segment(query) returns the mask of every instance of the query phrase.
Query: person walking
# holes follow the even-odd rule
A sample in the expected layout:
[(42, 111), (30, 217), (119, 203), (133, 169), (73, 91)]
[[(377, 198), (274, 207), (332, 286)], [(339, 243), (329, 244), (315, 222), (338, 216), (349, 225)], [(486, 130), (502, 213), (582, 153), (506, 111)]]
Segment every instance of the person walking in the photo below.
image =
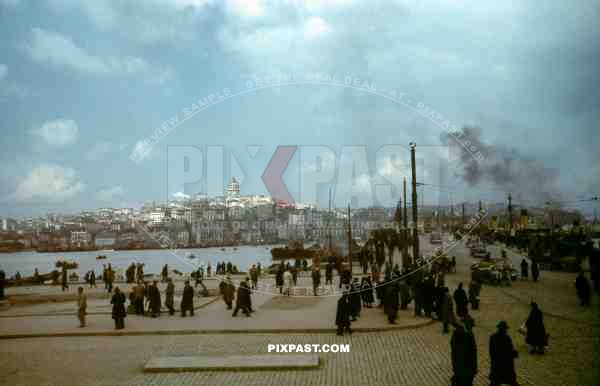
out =
[(284, 274), (283, 264), (281, 264), (278, 268), (276, 272), (275, 278), (275, 282), (276, 286), (279, 290), (280, 295), (281, 294), (283, 290), (284, 282), (283, 278)]
[(443, 323), (443, 334), (449, 333), (449, 324), (455, 324), (456, 319), (454, 313), (454, 307), (452, 298), (447, 287), (443, 287), (444, 294), (442, 299), (441, 310), (441, 319)]
[(351, 322), (350, 318), (351, 312), (351, 305), (349, 296), (348, 292), (344, 292), (338, 301), (337, 306), (336, 315), (337, 335), (342, 336), (346, 332), (352, 335), (351, 326)]
[(160, 292), (158, 288), (158, 283), (155, 279), (152, 284), (149, 288), (149, 306), (151, 313), (151, 317), (155, 318), (160, 316), (161, 303), (161, 299)]
[(528, 318), (525, 324), (527, 330), (526, 337), (526, 343), (531, 346), (530, 354), (544, 354), (544, 348), (547, 344), (547, 336), (545, 327), (543, 321), (543, 315), (536, 302), (531, 302), (531, 310)]
[(69, 288), (67, 282), (68, 284), (68, 276), (67, 269), (65, 264), (63, 264), (62, 269), (61, 277), (62, 287), (61, 289), (63, 292)]
[(332, 285), (333, 271), (333, 265), (330, 261), (326, 266), (326, 274), (325, 272), (326, 280), (326, 285)]
[(489, 377), (491, 386), (498, 386), (502, 384), (507, 384), (511, 386), (518, 386), (516, 373), (514, 363), (514, 359), (518, 357), (518, 353), (514, 348), (511, 337), (507, 334), (508, 324), (504, 321), (500, 321), (497, 326), (497, 332), (490, 336), (489, 343), (489, 353), (491, 361), (491, 367)]
[(161, 274), (161, 276), (162, 282), (166, 282), (168, 278), (168, 266), (166, 263), (163, 267)]
[(257, 265), (252, 265), (252, 266), (249, 272), (251, 281), (252, 281), (252, 288), (256, 288), (258, 283), (258, 272), (256, 266)]
[(374, 301), (373, 288), (373, 284), (372, 280), (370, 276), (362, 277), (361, 288), (361, 295), (364, 307), (367, 308), (371, 308)]
[(124, 329), (124, 319), (126, 316), (126, 311), (125, 306), (126, 298), (124, 294), (120, 291), (119, 287), (114, 287), (114, 293), (111, 300), (111, 304), (113, 305), (112, 310), (112, 317), (115, 321), (115, 329)]
[(317, 296), (317, 289), (319, 288), (321, 281), (321, 273), (320, 268), (315, 266), (312, 271), (312, 278), (313, 290), (314, 296)]
[(283, 277), (283, 294), (289, 296), (291, 296), (291, 290), (293, 286), (293, 278), (289, 268), (284, 272)]
[(188, 311), (190, 312), (190, 316), (194, 316), (194, 303), (193, 305), (194, 290), (189, 281), (185, 281), (181, 302), (180, 309), (181, 307), (181, 317), (185, 317)]
[(110, 293), (112, 292), (115, 274), (112, 268), (111, 264), (108, 264), (108, 267), (106, 271), (106, 275), (105, 280), (107, 288), (107, 292)]
[(478, 310), (479, 308), (479, 302), (480, 302), (479, 298), (481, 287), (480, 281), (474, 280), (470, 283), (468, 291), (469, 301), (471, 304), (471, 309), (474, 310)]
[(89, 276), (89, 278), (90, 288), (94, 287), (95, 288), (97, 287), (96, 282), (96, 278), (95, 271), (93, 270), (91, 270)]
[(455, 291), (453, 296), (456, 306), (457, 314), (460, 318), (464, 318), (468, 313), (468, 300), (465, 290), (464, 292), (462, 281), (458, 286), (458, 287)]
[(477, 346), (472, 331), (465, 326), (461, 325), (457, 325), (452, 335), (450, 344), (451, 346), (451, 355), (453, 372), (452, 383), (453, 386), (472, 386), (474, 378), (478, 371), (477, 356)]
[(532, 277), (534, 282), (537, 282), (539, 277), (539, 267), (538, 263), (534, 260), (532, 262), (531, 269)]
[(529, 266), (524, 257), (521, 263), (521, 277), (523, 280), (527, 280), (528, 278), (528, 268)]
[(134, 303), (135, 311), (136, 315), (144, 315), (144, 305), (145, 287), (143, 283), (144, 282), (139, 281), (137, 285), (134, 288)]
[(174, 286), (172, 278), (167, 278), (167, 285), (165, 293), (165, 304), (168, 309), (171, 316), (174, 315), (175, 311), (174, 306), (174, 300), (175, 286)]
[(583, 272), (584, 271), (580, 271), (576, 279), (575, 284), (577, 294), (579, 298), (581, 306), (589, 306), (590, 304), (591, 292), (591, 288), (589, 283)]
[[(244, 314), (248, 317), (250, 317), (250, 292), (248, 287), (246, 281), (242, 281), (238, 287), (236, 301), (236, 306), (233, 312), (232, 317), (236, 317), (239, 310), (241, 309)], [(290, 271), (285, 271), (288, 272)]]
[(397, 319), (399, 304), (399, 296), (400, 290), (397, 281), (388, 278), (387, 282), (383, 286), (384, 296), (384, 311), (387, 317), (390, 324), (395, 324)]
[(87, 296), (84, 292), (84, 288), (79, 286), (78, 291), (77, 305), (78, 307), (78, 318), (80, 323), (80, 327), (85, 327), (86, 323), (87, 300)]
[(360, 285), (358, 278), (354, 278), (352, 284), (350, 292), (350, 300), (352, 308), (351, 313), (352, 321), (356, 321), (360, 316), (362, 308), (362, 303)]
[(224, 301), (227, 306), (227, 310), (231, 310), (234, 297), (235, 290), (234, 286), (231, 281), (231, 277), (228, 273), (223, 281), (219, 285), (222, 296)]

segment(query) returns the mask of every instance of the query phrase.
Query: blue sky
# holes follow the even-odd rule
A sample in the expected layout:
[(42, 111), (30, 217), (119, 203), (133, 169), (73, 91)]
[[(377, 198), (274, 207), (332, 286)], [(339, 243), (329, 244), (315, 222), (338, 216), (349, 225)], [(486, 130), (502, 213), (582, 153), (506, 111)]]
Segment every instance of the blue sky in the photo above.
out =
[[(597, 150), (600, 140), (600, 55), (599, 2), (536, 1), (400, 0), (331, 0), (327, 1), (155, 0), (140, 1), (0, 0), (0, 114), (0, 156), (3, 166), (0, 172), (0, 215), (12, 216), (74, 211), (105, 206), (134, 206), (149, 200), (163, 200), (174, 191), (168, 180), (168, 145), (196, 146), (206, 155), (206, 145), (224, 145), (224, 184), (230, 175), (243, 175), (242, 193), (269, 194), (260, 177), (278, 145), (309, 145), (330, 147), (335, 156), (323, 151), (323, 168), (350, 177), (355, 162), (355, 179), (333, 180), (338, 205), (384, 182), (377, 174), (389, 173), (396, 184), (400, 175), (374, 159), (380, 147), (418, 142), (417, 153), (425, 159), (419, 178), (431, 185), (448, 185), (455, 203), (464, 200), (502, 202), (508, 190), (524, 205), (552, 198), (570, 201), (600, 194), (600, 172)], [(441, 114), (451, 125), (480, 127), (469, 136), (486, 157), (479, 166), (465, 156), (463, 146), (439, 140), (446, 132), (422, 114), (382, 96), (362, 90), (326, 84), (291, 84), (253, 91), (222, 101), (190, 118), (163, 137), (138, 164), (130, 159), (132, 152), (164, 122), (206, 96), (226, 89), (243, 90), (247, 81), (294, 74), (320, 73), (368, 81), (385, 96), (395, 89), (415, 108), (419, 101)], [(314, 198), (327, 206), (327, 183), (313, 189), (300, 184), (298, 175), (314, 167), (314, 147), (301, 160), (298, 149), (283, 178), (295, 199)], [(340, 157), (342, 145), (364, 146), (369, 168), (361, 171), (357, 159)], [(449, 157), (450, 177), (442, 184), (434, 165), (441, 154)], [(205, 190), (205, 180), (183, 186), (186, 195)], [(425, 202), (437, 202), (439, 187), (426, 187)], [(254, 160), (246, 150), (245, 145), (262, 145)], [(234, 153), (240, 166), (230, 166), (230, 151)], [(398, 198), (392, 195), (381, 204), (392, 205)], [(408, 163), (405, 151), (398, 163)], [(578, 206), (590, 212), (593, 205)], [(438, 146), (450, 145), (449, 153)]]

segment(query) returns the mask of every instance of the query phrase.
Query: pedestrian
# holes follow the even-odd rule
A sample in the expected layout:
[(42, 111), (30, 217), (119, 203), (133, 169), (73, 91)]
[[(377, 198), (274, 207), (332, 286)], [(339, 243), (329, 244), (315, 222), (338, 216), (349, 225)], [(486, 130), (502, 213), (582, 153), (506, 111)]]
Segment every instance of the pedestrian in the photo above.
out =
[(103, 280), (105, 285), (105, 289), (108, 289), (108, 283), (106, 279), (107, 275), (107, 269), (106, 264), (103, 264), (102, 279)]
[(232, 273), (233, 269), (233, 266), (231, 262), (229, 262), (231, 261), (227, 262), (226, 268), (226, 272), (224, 273)]
[(521, 278), (524, 280), (528, 279), (528, 268), (529, 266), (524, 257), (521, 263)]
[(464, 291), (462, 281), (458, 286), (453, 295), (454, 301), (456, 305), (457, 314), (461, 319), (468, 314), (468, 300), (466, 292)]
[(256, 288), (258, 283), (258, 272), (256, 266), (257, 265), (252, 265), (252, 266), (249, 273), (250, 273), (250, 277), (252, 282), (252, 288)]
[(166, 282), (168, 278), (168, 266), (169, 265), (165, 264), (162, 270), (161, 275), (162, 282)]
[(210, 262), (209, 261), (207, 268), (207, 275), (210, 276), (211, 276), (212, 271), (212, 267)]
[(525, 324), (527, 330), (526, 337), (526, 343), (531, 346), (530, 354), (544, 354), (544, 348), (547, 344), (547, 336), (545, 327), (543, 321), (543, 315), (536, 302), (531, 302), (531, 310), (528, 318)]
[(591, 290), (590, 285), (582, 270), (580, 271), (576, 279), (575, 284), (576, 289), (580, 302), (581, 306), (589, 306), (590, 304)]
[(491, 362), (491, 366), (489, 378), (492, 386), (498, 386), (502, 384), (507, 384), (513, 386), (518, 386), (516, 373), (514, 363), (514, 359), (518, 357), (518, 353), (514, 348), (511, 337), (507, 334), (508, 326), (505, 321), (500, 321), (497, 326), (497, 332), (490, 336), (489, 345), (489, 351)]
[(362, 308), (361, 304), (362, 304), (360, 285), (358, 278), (354, 278), (353, 282), (351, 286), (350, 295), (350, 300), (352, 308), (351, 313), (352, 321), (356, 321), (360, 316)]
[(84, 288), (79, 286), (78, 291), (78, 297), (77, 301), (78, 311), (78, 318), (80, 323), (80, 327), (85, 327), (86, 323), (87, 298), (87, 297), (84, 293)]
[(332, 284), (333, 272), (333, 265), (330, 261), (326, 266), (326, 285), (330, 285)]
[(317, 296), (317, 289), (319, 288), (321, 280), (321, 273), (320, 268), (315, 266), (312, 271), (312, 278), (313, 290), (314, 296)]
[(114, 276), (114, 272), (111, 266), (111, 264), (108, 264), (108, 269), (107, 267), (105, 281), (107, 288), (107, 292), (110, 293), (112, 292), (113, 286)]
[(90, 283), (90, 287), (91, 289), (93, 285), (94, 288), (98, 287), (96, 285), (96, 278), (94, 270), (91, 270), (90, 273), (89, 277)]
[(349, 296), (348, 292), (344, 292), (340, 299), (338, 300), (336, 314), (337, 335), (342, 336), (346, 332), (352, 335), (351, 326), (351, 322), (350, 318), (351, 312), (351, 305)]
[(155, 279), (152, 284), (149, 288), (149, 307), (152, 317), (155, 318), (160, 316), (161, 303), (161, 299), (160, 292), (158, 288), (158, 283)]
[(280, 295), (281, 294), (283, 290), (284, 282), (284, 278), (283, 280), (284, 273), (283, 264), (281, 264), (278, 268), (276, 272), (275, 278), (276, 286), (279, 290)]
[(539, 267), (538, 263), (534, 260), (532, 262), (531, 269), (532, 277), (534, 282), (537, 282), (539, 277)]
[(181, 307), (181, 317), (185, 317), (188, 311), (190, 312), (190, 316), (194, 316), (194, 306), (193, 302), (194, 294), (194, 290), (189, 281), (185, 281), (184, 286), (181, 302), (180, 309)]
[(252, 284), (253, 284), (249, 277), (246, 277), (245, 282), (246, 282), (246, 286), (248, 289), (248, 310), (251, 314), (252, 313), (255, 311), (252, 309), (252, 303), (251, 296), (253, 292), (252, 288)]
[(390, 324), (394, 324), (396, 323), (399, 305), (399, 296), (400, 290), (397, 281), (392, 280), (389, 277), (387, 281), (383, 286), (384, 294), (384, 312), (387, 317)]
[(363, 305), (367, 308), (372, 308), (372, 304), (374, 301), (373, 288), (373, 284), (372, 280), (370, 276), (362, 277), (361, 286), (361, 294)]
[(62, 283), (62, 288), (61, 288), (63, 292), (69, 288), (67, 283), (68, 277), (67, 269), (66, 266), (66, 262), (65, 262), (62, 267), (61, 279)]
[(146, 294), (145, 293), (145, 287), (141, 280), (140, 282), (139, 280), (138, 285), (134, 287), (134, 306), (136, 315), (144, 315), (144, 298)]
[(291, 296), (291, 292), (290, 292), (293, 286), (293, 279), (292, 275), (290, 271), (291, 268), (289, 268), (284, 272), (283, 277), (283, 294), (289, 296)]
[(262, 273), (262, 267), (260, 262), (258, 262), (257, 265), (257, 276), (260, 277)]
[(227, 310), (231, 310), (234, 297), (235, 290), (234, 286), (231, 281), (231, 277), (228, 273), (223, 281), (222, 280), (219, 286), (224, 301), (227, 306)]
[(435, 296), (435, 282), (432, 276), (426, 276), (425, 279), (421, 284), (422, 288), (423, 308), (425, 312), (426, 317), (431, 317), (433, 309), (434, 300)]
[(0, 300), (3, 300), (5, 296), (4, 294), (4, 290), (6, 283), (6, 275), (4, 271), (2, 270), (0, 270)]
[(471, 309), (474, 310), (478, 310), (479, 308), (479, 301), (480, 303), (479, 297), (481, 288), (481, 284), (476, 280), (474, 280), (470, 283), (468, 293), (469, 297), (469, 301), (471, 304)]
[(174, 315), (175, 311), (174, 306), (174, 300), (175, 286), (174, 286), (172, 278), (167, 278), (167, 285), (165, 293), (165, 304), (168, 309), (171, 316)]
[(193, 277), (195, 280), (195, 286), (193, 287), (197, 288), (197, 287), (202, 281), (202, 275), (201, 268), (197, 268), (199, 269), (194, 273), (193, 272)]
[(477, 346), (472, 331), (468, 330), (466, 326), (461, 325), (457, 325), (452, 335), (451, 342), (451, 355), (453, 372), (452, 383), (453, 386), (472, 386), (474, 378), (478, 371), (477, 358)]
[(454, 307), (452, 298), (449, 293), (449, 289), (446, 287), (444, 287), (443, 292), (442, 306), (441, 313), (441, 319), (443, 323), (443, 333), (445, 334), (449, 333), (449, 324), (455, 324), (456, 319), (454, 313)]
[[(241, 281), (238, 287), (236, 301), (236, 306), (232, 315), (232, 317), (236, 317), (239, 310), (241, 309), (244, 314), (248, 317), (250, 317), (250, 292), (248, 287), (246, 281)], [(286, 273), (290, 273), (287, 270)], [(290, 276), (291, 278), (291, 273)]]
[(124, 329), (124, 319), (126, 316), (126, 311), (125, 306), (126, 298), (124, 294), (120, 291), (119, 287), (114, 287), (114, 293), (111, 300), (112, 308), (112, 317), (115, 321), (115, 329)]
[(404, 277), (398, 281), (399, 290), (400, 294), (401, 301), (400, 308), (402, 310), (407, 310), (407, 307), (411, 300), (410, 295), (410, 288), (405, 277), (404, 279)]

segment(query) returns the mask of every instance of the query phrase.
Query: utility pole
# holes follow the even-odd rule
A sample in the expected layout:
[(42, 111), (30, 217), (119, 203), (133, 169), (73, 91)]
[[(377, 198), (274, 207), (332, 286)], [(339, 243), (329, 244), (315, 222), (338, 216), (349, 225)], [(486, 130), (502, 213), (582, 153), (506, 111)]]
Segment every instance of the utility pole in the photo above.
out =
[(462, 206), (462, 225), (464, 228), (465, 224), (465, 204), (463, 201)]
[[(404, 177), (403, 186), (404, 207), (403, 220), (403, 229), (402, 233), (403, 237), (403, 256), (405, 259), (408, 254), (408, 231), (407, 227), (408, 223), (407, 218), (407, 182), (406, 177)], [(404, 267), (408, 267), (408, 263), (406, 260)]]
[(327, 225), (328, 229), (328, 239), (329, 249), (330, 253), (332, 249), (332, 245), (331, 226), (331, 220), (332, 222), (331, 213), (331, 203), (332, 198), (331, 197), (332, 193), (331, 191), (331, 187), (329, 187), (329, 204), (328, 223)]
[(417, 224), (418, 220), (418, 209), (417, 186), (416, 163), (416, 157), (415, 153), (416, 147), (416, 142), (410, 142), (411, 156), (412, 182), (412, 195), (413, 217), (414, 228), (413, 229), (413, 262), (419, 259), (419, 245), (418, 228)]
[(350, 204), (348, 204), (348, 213), (347, 211), (348, 217), (348, 262), (350, 266), (350, 271), (352, 271), (352, 239), (351, 218), (351, 211)]
[(512, 197), (510, 193), (509, 192), (508, 199), (508, 210), (509, 228), (509, 233), (512, 229), (513, 224), (512, 209)]

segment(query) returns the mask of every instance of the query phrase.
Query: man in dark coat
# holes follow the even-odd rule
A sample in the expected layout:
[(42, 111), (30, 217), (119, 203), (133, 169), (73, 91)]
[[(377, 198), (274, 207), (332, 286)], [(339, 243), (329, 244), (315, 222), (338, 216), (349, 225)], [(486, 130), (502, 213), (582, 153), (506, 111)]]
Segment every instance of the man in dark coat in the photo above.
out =
[(478, 310), (479, 308), (479, 298), (481, 287), (481, 285), (479, 281), (475, 280), (470, 283), (468, 293), (469, 291), (469, 301), (471, 304), (471, 309), (474, 310)]
[(190, 316), (194, 316), (194, 306), (193, 302), (194, 294), (194, 290), (189, 281), (185, 281), (181, 302), (181, 317), (185, 317), (188, 311), (190, 312)]
[(174, 306), (174, 300), (175, 286), (174, 286), (172, 278), (167, 278), (168, 283), (167, 286), (165, 293), (165, 304), (169, 311), (169, 315), (174, 315), (175, 311)]
[(518, 353), (514, 348), (511, 338), (507, 333), (508, 326), (505, 321), (500, 321), (497, 326), (498, 331), (491, 336), (489, 342), (489, 351), (491, 362), (491, 368), (489, 378), (492, 386), (497, 386), (503, 384), (508, 384), (512, 386), (518, 386), (514, 363), (514, 359), (518, 357)]
[(451, 353), (453, 372), (452, 384), (455, 386), (473, 386), (473, 380), (478, 371), (477, 358), (477, 348), (475, 339), (472, 333), (467, 331), (462, 325), (457, 325), (451, 339)]
[(241, 309), (244, 314), (248, 317), (250, 316), (250, 294), (249, 289), (247, 286), (246, 281), (241, 281), (237, 291), (236, 306), (232, 315), (233, 317), (237, 316), (238, 311)]
[(427, 276), (423, 282), (422, 286), (423, 302), (423, 306), (425, 313), (426, 317), (431, 317), (431, 315), (433, 308), (435, 292), (435, 282), (432, 276)]
[(352, 321), (356, 321), (359, 316), (360, 318), (360, 313), (362, 308), (360, 282), (359, 284), (358, 278), (354, 278), (354, 279), (351, 285), (350, 296), (350, 300), (352, 308), (351, 313)]
[(463, 284), (459, 283), (458, 287), (455, 291), (453, 296), (456, 306), (457, 314), (460, 318), (464, 318), (468, 313), (468, 300), (467, 295), (463, 288)]
[(326, 266), (326, 285), (330, 285), (332, 284), (333, 272), (333, 265), (330, 261)]
[(124, 329), (124, 319), (126, 316), (126, 312), (125, 305), (126, 299), (125, 295), (120, 291), (118, 287), (114, 287), (114, 293), (111, 299), (112, 309), (112, 317), (115, 321), (115, 329)]
[(352, 332), (350, 327), (351, 323), (350, 317), (351, 313), (351, 306), (350, 299), (348, 293), (344, 293), (338, 301), (337, 306), (336, 315), (337, 335), (342, 336), (346, 330), (350, 335)]
[(149, 288), (149, 307), (151, 312), (151, 316), (154, 318), (160, 316), (161, 301), (161, 297), (157, 281), (153, 281), (153, 284)]
[(284, 272), (283, 265), (280, 265), (277, 270), (275, 278), (276, 286), (277, 287), (279, 288), (279, 292), (281, 295), (282, 291), (284, 282), (283, 283), (283, 278)]
[(2, 270), (0, 270), (0, 300), (4, 299), (4, 291), (6, 280), (6, 275), (4, 271)]
[(591, 292), (590, 284), (582, 271), (580, 271), (576, 279), (575, 284), (577, 294), (580, 300), (580, 304), (583, 306), (589, 306), (590, 302)]
[(135, 311), (136, 315), (144, 315), (144, 301), (145, 293), (146, 289), (143, 283), (143, 282), (140, 281), (134, 288), (134, 299)]
[(444, 292), (441, 303), (441, 319), (443, 323), (443, 334), (449, 333), (449, 324), (455, 324), (454, 306), (452, 298), (449, 293), (449, 289), (445, 286), (443, 289)]
[(370, 276), (366, 276), (368, 277), (363, 277), (361, 283), (361, 295), (363, 303), (363, 305), (367, 308), (372, 308), (372, 303), (374, 302), (373, 289), (373, 284)]
[(399, 289), (401, 301), (400, 309), (402, 310), (406, 310), (408, 305), (410, 302), (410, 288), (408, 284), (407, 283), (406, 278), (401, 278), (398, 282)]
[(228, 262), (226, 266), (226, 273), (232, 273), (233, 269), (233, 266), (231, 262)]
[(388, 318), (389, 324), (395, 324), (397, 317), (399, 305), (399, 290), (398, 281), (388, 280), (383, 287), (384, 291), (384, 311)]
[(521, 263), (521, 278), (524, 279), (528, 279), (528, 268), (529, 266), (526, 260), (524, 258)]
[(539, 267), (538, 263), (534, 260), (535, 261), (532, 261), (531, 269), (532, 277), (534, 282), (538, 282), (537, 281), (539, 277)]
[(413, 283), (414, 305), (414, 316), (421, 316), (423, 309), (423, 286), (422, 279), (416, 276), (412, 279)]
[(314, 267), (312, 273), (312, 280), (314, 296), (317, 296), (317, 290), (320, 285), (321, 277), (321, 272), (319, 268), (318, 267)]
[(67, 270), (65, 265), (63, 265), (62, 268), (61, 278), (62, 280), (62, 291), (69, 288), (67, 283), (68, 277), (68, 275)]
[(531, 311), (525, 325), (527, 329), (526, 343), (532, 347), (530, 352), (533, 354), (543, 354), (547, 341), (547, 337), (545, 327), (543, 321), (543, 315), (536, 302), (531, 302)]
[(223, 294), (223, 299), (227, 306), (227, 310), (231, 310), (232, 308), (232, 304), (234, 299), (235, 289), (234, 285), (232, 284), (230, 275), (226, 275), (225, 279), (219, 285), (222, 296)]

